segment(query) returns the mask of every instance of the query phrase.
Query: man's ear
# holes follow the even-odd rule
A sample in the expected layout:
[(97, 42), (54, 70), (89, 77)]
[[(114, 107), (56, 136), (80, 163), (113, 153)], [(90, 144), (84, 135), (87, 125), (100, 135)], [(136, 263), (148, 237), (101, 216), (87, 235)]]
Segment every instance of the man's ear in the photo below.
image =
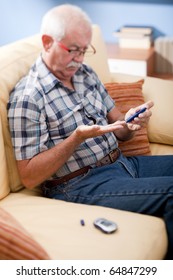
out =
[(43, 46), (46, 52), (47, 51), (51, 48), (51, 47), (53, 43), (54, 40), (53, 39), (51, 36), (44, 34), (42, 36), (42, 40)]

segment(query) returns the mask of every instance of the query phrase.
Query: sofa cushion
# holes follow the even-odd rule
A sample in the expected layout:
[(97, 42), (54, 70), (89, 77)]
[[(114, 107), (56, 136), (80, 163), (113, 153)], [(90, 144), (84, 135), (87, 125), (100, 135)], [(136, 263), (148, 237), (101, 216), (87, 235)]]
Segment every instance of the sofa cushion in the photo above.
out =
[[(107, 90), (110, 95), (115, 101), (118, 108), (122, 113), (126, 113), (130, 108), (135, 107), (144, 103), (144, 98), (142, 92), (142, 88), (144, 81), (143, 79), (139, 80), (139, 81), (131, 83), (106, 83), (105, 86)], [(147, 134), (147, 129), (145, 128), (140, 129), (142, 130), (137, 131), (135, 136), (134, 138), (124, 142), (119, 142), (119, 146), (124, 155), (128, 156), (145, 155), (149, 155), (151, 154), (150, 149), (149, 142)]]
[(4, 141), (5, 150), (7, 161), (7, 168), (8, 172), (9, 184), (11, 191), (16, 191), (22, 188), (16, 165), (15, 159), (11, 142), (11, 138), (10, 136), (7, 118), (7, 112), (6, 108), (9, 97), (9, 94), (13, 88), (22, 76), (26, 75), (31, 65), (35, 60), (39, 53), (41, 48), (40, 36), (36, 35), (27, 39), (21, 40), (17, 42), (1, 47), (0, 56), (0, 113), (2, 121), (2, 129)]
[(173, 81), (164, 80), (157, 78), (150, 77), (146, 77), (143, 89), (145, 95), (145, 99), (148, 100), (153, 100), (155, 105), (152, 109), (153, 113), (149, 123), (148, 130), (148, 135), (150, 142), (161, 144), (173, 145), (173, 123), (172, 119), (173, 111)]
[[(89, 260), (93, 259), (97, 260), (101, 260), (140, 259), (163, 259), (166, 252), (167, 246), (167, 237), (164, 223), (162, 219), (150, 216), (98, 206), (73, 203), (42, 197), (40, 196), (39, 190), (32, 190), (24, 189), (19, 192), (11, 193), (1, 201), (1, 207), (13, 215), (32, 236), (48, 253), (51, 259), (58, 260)], [(110, 235), (105, 234), (95, 228), (93, 222), (97, 217), (102, 217), (116, 222), (118, 226), (118, 230), (114, 233)], [(82, 218), (85, 222), (85, 226), (81, 226), (80, 221)]]
[(150, 143), (150, 148), (152, 156), (153, 155), (169, 155), (173, 154), (173, 145), (168, 145), (156, 143)]
[(0, 200), (9, 194), (10, 191), (8, 177), (6, 161), (5, 151), (4, 147), (4, 143), (3, 139), (2, 130), (1, 115), (0, 117)]
[(44, 260), (50, 259), (50, 258), (43, 248), (35, 241), (32, 238), (27, 232), (15, 219), (15, 218), (6, 211), (4, 209), (0, 208), (0, 259), (2, 260), (14, 259), (19, 260), (23, 259), (28, 260), (41, 260), (46, 259)]

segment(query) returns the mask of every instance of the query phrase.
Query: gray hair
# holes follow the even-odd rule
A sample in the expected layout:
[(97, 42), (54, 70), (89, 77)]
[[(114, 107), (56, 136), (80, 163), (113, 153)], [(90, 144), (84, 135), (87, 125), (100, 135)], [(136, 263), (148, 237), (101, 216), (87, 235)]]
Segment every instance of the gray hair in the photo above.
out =
[(79, 28), (81, 24), (81, 22), (84, 22), (89, 27), (91, 27), (91, 20), (87, 14), (80, 8), (74, 5), (66, 4), (62, 5), (60, 5), (48, 11), (44, 16), (42, 20), (41, 29), (40, 31), (42, 35), (45, 34), (49, 35), (57, 39), (57, 40), (61, 40), (65, 35), (68, 30), (73, 26), (77, 26)]

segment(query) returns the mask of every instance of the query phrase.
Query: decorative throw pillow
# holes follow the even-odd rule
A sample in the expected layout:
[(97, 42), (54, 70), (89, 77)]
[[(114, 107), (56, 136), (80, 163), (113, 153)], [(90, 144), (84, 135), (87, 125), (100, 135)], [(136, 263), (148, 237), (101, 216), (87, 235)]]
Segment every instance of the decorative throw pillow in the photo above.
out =
[(0, 208), (0, 259), (3, 260), (47, 260), (51, 258), (48, 255), (40, 245), (35, 241), (32, 238), (18, 222), (7, 212), (4, 209)]
[[(144, 81), (143, 79), (139, 80), (139, 81), (131, 83), (107, 83), (106, 82), (105, 87), (112, 98), (116, 101), (116, 105), (119, 110), (123, 113), (126, 113), (130, 108), (138, 106), (144, 103), (145, 102), (143, 96), (142, 92), (142, 88)], [(147, 129), (145, 128), (140, 129), (142, 130), (137, 131), (135, 136), (134, 138), (127, 141), (118, 143), (122, 153), (126, 156), (147, 155), (151, 154), (150, 150), (148, 137), (147, 134)]]

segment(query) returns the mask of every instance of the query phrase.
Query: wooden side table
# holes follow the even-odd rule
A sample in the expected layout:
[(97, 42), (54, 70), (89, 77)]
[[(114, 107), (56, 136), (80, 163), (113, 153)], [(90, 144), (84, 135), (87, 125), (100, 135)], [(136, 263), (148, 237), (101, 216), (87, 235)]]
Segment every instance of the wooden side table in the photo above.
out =
[(150, 76), (153, 74), (154, 70), (154, 46), (149, 49), (131, 49), (121, 48), (116, 44), (112, 43), (108, 43), (106, 44), (109, 60), (108, 58), (109, 67), (111, 72), (117, 72), (121, 73), (130, 74), (141, 76)]
[(155, 73), (155, 72), (151, 75), (154, 77), (155, 77), (167, 80), (173, 80), (173, 74), (167, 73), (169, 74), (165, 73)]

